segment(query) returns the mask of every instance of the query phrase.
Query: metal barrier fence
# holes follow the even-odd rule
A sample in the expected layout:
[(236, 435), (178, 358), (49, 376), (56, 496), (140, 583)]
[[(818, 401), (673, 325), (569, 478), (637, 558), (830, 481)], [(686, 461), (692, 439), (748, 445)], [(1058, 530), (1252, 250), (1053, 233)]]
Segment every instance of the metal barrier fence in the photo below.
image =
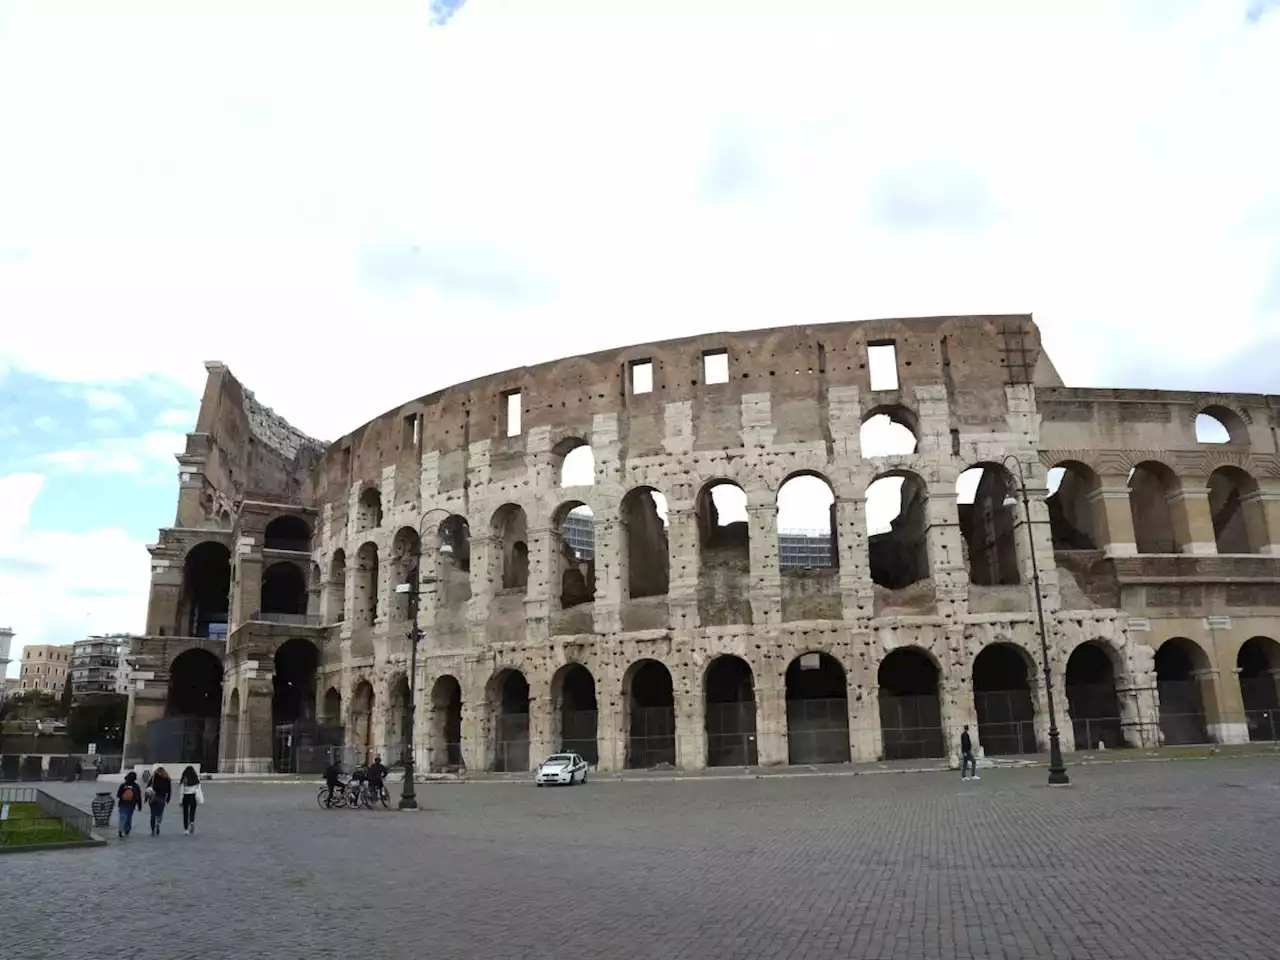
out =
[[(92, 832), (92, 816), (36, 788), (26, 787), (0, 787), (0, 807), (9, 806), (10, 816), (0, 820), (0, 846), (45, 843), (72, 842), (90, 839)], [(35, 817), (18, 805), (35, 805), (41, 813)]]

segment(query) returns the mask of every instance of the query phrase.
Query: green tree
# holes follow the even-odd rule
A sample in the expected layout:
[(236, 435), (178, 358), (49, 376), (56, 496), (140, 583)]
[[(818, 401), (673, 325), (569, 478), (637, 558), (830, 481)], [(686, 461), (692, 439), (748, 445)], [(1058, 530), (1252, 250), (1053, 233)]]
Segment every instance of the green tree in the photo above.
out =
[(44, 719), (59, 716), (60, 706), (59, 699), (52, 694), (42, 691), (31, 690), (23, 692), (9, 699), (11, 706), (10, 719)]
[(70, 672), (68, 672), (62, 692), (60, 704), (60, 716), (65, 719), (69, 715), (72, 708), (74, 691), (72, 679)]
[(89, 743), (105, 744), (122, 744), (127, 710), (128, 697), (121, 694), (94, 694), (86, 697), (72, 708), (67, 721), (67, 733), (74, 744), (84, 749)]

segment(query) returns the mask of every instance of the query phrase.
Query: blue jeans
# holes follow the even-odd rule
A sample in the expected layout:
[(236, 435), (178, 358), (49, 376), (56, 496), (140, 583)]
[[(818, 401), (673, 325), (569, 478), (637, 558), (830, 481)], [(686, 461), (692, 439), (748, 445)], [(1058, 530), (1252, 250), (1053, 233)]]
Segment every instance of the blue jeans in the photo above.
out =
[(966, 751), (962, 757), (962, 776), (966, 776), (971, 769), (972, 775), (976, 776), (977, 772), (977, 765), (975, 755), (970, 751)]
[(127, 836), (131, 833), (133, 817), (136, 807), (132, 805), (125, 806), (121, 805), (118, 809), (118, 817), (119, 831)]

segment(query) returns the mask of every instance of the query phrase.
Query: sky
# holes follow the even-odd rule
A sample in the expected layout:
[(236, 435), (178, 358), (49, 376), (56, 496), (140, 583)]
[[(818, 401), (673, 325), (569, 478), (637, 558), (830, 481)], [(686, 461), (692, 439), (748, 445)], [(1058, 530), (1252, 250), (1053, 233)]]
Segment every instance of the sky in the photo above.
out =
[(699, 0), (466, 0), (228, 4), (0, 2), (0, 624), (14, 627), (16, 646), (144, 627), (149, 544), (173, 518), (182, 434), (193, 425), (206, 360), (221, 360), (267, 404), (313, 437), (335, 438), (410, 397), (479, 375), (636, 341), (787, 324), (938, 314), (1033, 312), (1063, 379), (1075, 385), (1276, 391), (1280, 336), (1280, 147), (1273, 120), (1280, 81), (1280, 4), (1272, 0), (1079, 0), (1073, 3)]

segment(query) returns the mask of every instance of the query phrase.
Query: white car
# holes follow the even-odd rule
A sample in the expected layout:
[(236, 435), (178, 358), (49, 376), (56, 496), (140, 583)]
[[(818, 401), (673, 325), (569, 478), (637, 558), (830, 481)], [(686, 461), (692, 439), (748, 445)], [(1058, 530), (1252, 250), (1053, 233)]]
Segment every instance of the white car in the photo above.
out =
[(587, 764), (579, 755), (572, 753), (558, 753), (550, 756), (540, 764), (535, 773), (535, 784), (540, 787), (547, 784), (573, 785), (587, 782)]

